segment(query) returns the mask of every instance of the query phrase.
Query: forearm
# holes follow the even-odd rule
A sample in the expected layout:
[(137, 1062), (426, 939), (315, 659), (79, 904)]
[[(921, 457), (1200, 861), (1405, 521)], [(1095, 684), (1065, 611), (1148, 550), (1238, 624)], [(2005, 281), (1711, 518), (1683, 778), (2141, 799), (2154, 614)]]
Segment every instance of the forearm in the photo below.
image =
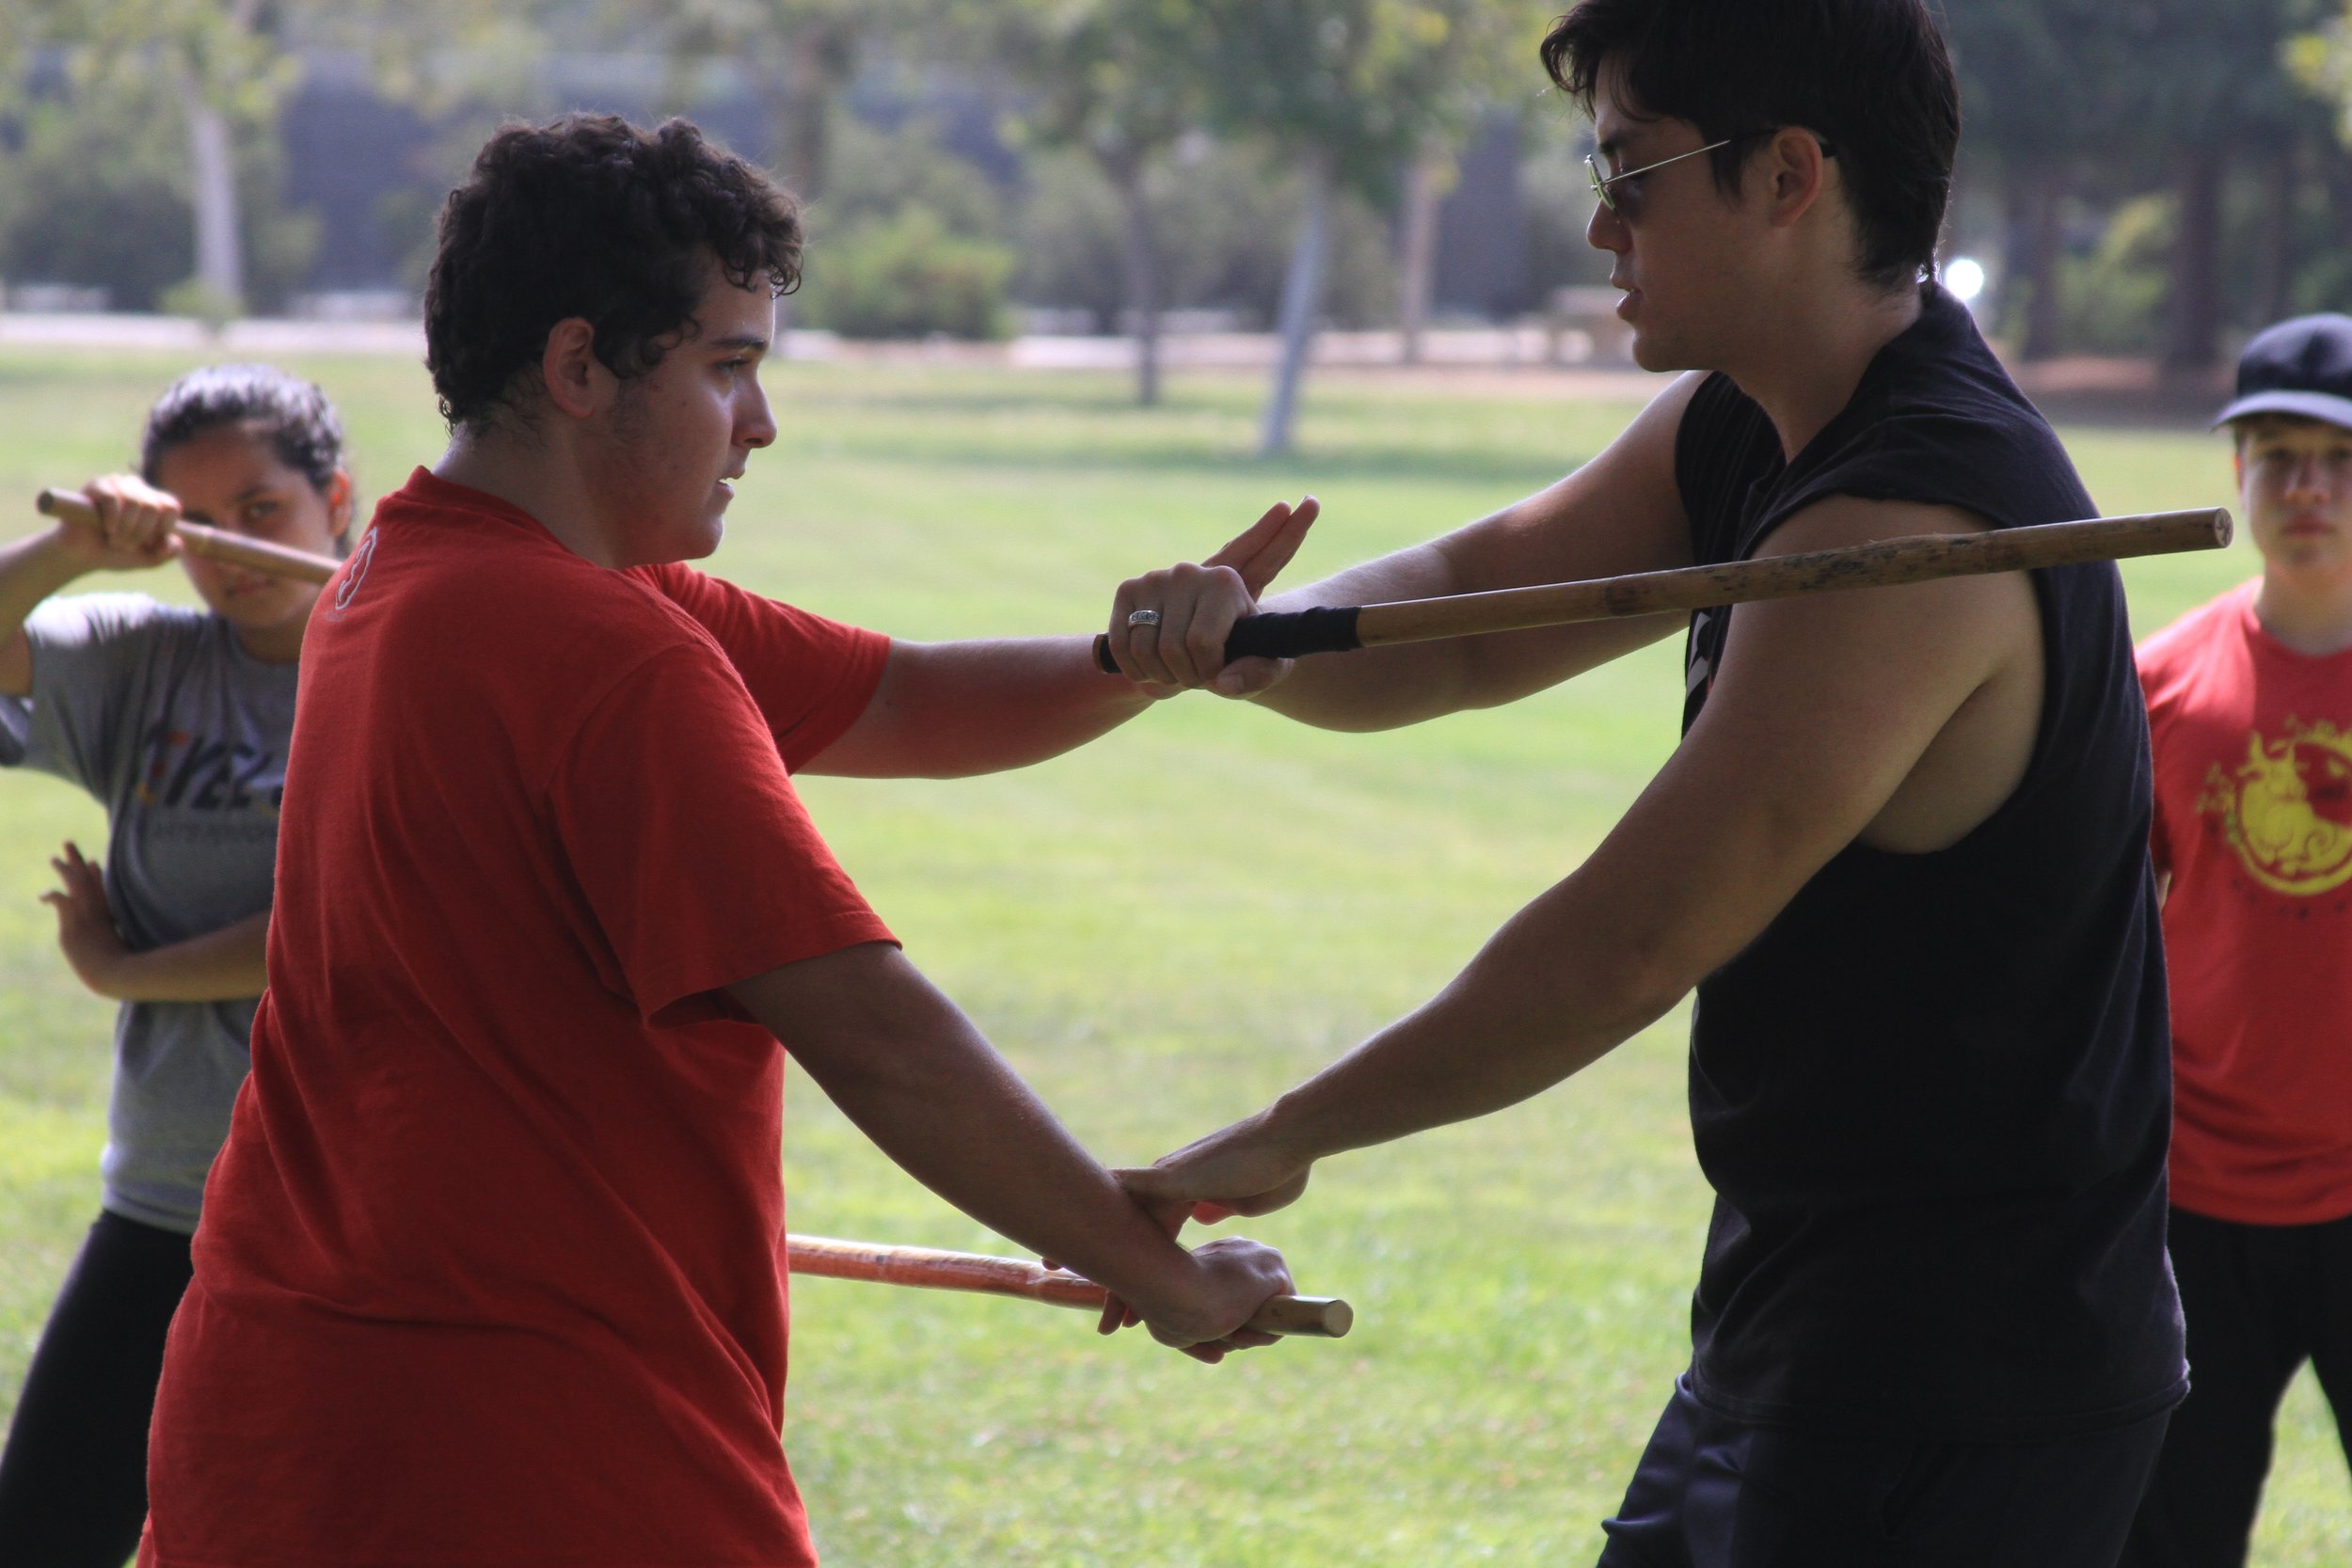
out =
[[(1370, 731), (1402, 726), (1451, 712), (1459, 706), (1469, 673), (1468, 651), (1460, 640), (1403, 645), (1299, 660), (1288, 677), (1251, 700), (1298, 721), (1339, 731)], [(1350, 568), (1311, 585), (1269, 598), (1262, 607), (1265, 612), (1289, 612), (1313, 608), (1363, 605), (1447, 595), (1462, 590), (1441, 540), (1406, 548)]]
[(31, 688), (31, 658), (23, 626), (32, 610), (44, 599), (75, 580), (87, 568), (70, 558), (61, 545), (57, 530), (51, 529), (0, 547), (0, 692), (19, 696), (28, 695)]
[(1152, 705), (1151, 697), (1122, 676), (1105, 674), (1094, 664), (1090, 637), (1058, 637), (894, 645), (892, 662), (866, 714), (849, 733), (808, 765), (807, 771), (869, 777), (961, 777), (1022, 768), (1056, 756), (1103, 736)]
[(1539, 1094), (1587, 1066), (1668, 1011), (1695, 981), (1697, 968), (1634, 927), (1605, 917), (1605, 889), (1569, 879), (1506, 923), (1466, 968), (1429, 1003), (1380, 1031), (1260, 1114), (1266, 1133), (1304, 1161), (1395, 1139), (1427, 1129), (1486, 1115)]
[(200, 936), (140, 952), (127, 952), (111, 963), (93, 988), (112, 999), (124, 1002), (195, 1003), (242, 999), (259, 996), (267, 985), (265, 956), (269, 916), (264, 912)]
[(842, 1112), (910, 1175), (957, 1208), (1015, 1242), (1104, 1284), (1133, 1303), (1166, 1302), (1191, 1262), (1057, 1121), (955, 1006), (893, 949), (872, 947), (820, 959), (847, 982), (822, 990), (800, 984), (793, 965), (734, 988), (734, 993), (772, 1029)]

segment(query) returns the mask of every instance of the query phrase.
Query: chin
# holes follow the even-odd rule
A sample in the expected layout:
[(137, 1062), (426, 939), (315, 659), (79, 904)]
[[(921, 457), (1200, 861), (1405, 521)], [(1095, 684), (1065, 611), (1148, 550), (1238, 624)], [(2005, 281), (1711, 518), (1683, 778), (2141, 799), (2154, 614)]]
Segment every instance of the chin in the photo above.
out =
[(1696, 368), (1687, 356), (1651, 335), (1637, 329), (1629, 346), (1630, 356), (1636, 365), (1645, 370), (1655, 372), (1677, 372)]

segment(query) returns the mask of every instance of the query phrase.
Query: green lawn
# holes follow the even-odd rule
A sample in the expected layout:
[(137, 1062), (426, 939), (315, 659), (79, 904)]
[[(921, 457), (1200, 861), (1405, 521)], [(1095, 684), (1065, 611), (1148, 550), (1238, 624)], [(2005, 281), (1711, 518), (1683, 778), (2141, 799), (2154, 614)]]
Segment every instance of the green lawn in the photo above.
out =
[[(798, 1287), (790, 1447), (828, 1561), (844, 1568), (961, 1564), (1438, 1564), (1586, 1560), (1687, 1349), (1685, 1315), (1708, 1201), (1687, 1145), (1678, 1014), (1563, 1089), (1491, 1120), (1328, 1163), (1303, 1204), (1251, 1228), (1286, 1248), (1305, 1289), (1351, 1297), (1360, 1326), (1343, 1343), (1294, 1343), (1206, 1370), (1129, 1336), (1103, 1344), (1081, 1317), (1019, 1304), (818, 1281)], [(949, 784), (808, 781), (817, 818), (914, 958), (970, 1011), (1102, 1156), (1139, 1162), (1247, 1110), (1444, 981), (1503, 916), (1579, 863), (1672, 745), (1681, 683), (1669, 643), (1533, 702), (1382, 736), (1327, 736), (1200, 697), (1168, 705), (1087, 752), (1011, 777)], [(1422, 536), (1517, 498), (1595, 451), (1629, 408), (1419, 384), (1327, 383), (1312, 390), (1296, 462), (1249, 461), (1256, 383), (1179, 379), (1166, 409), (1134, 411), (1108, 377), (781, 365), (770, 373), (785, 437), (751, 468), (715, 568), (755, 588), (918, 639), (1092, 627), (1120, 576), (1210, 549), (1268, 500), (1312, 488), (1327, 514), (1297, 570), (1311, 574)], [(96, 809), (48, 780), (0, 782), (0, 1411), (5, 1409), (96, 1193), (109, 1010), (74, 990), (33, 897), (60, 838), (99, 835)], [(120, 461), (167, 362), (0, 355), (0, 495), (24, 496)], [(887, 1165), (801, 1080), (785, 1153), (799, 1230), (1004, 1250)], [(2257, 1560), (2267, 1568), (2346, 1561), (2352, 1532), (2343, 1459), (2309, 1380), (2295, 1391)], [(379, 495), (440, 445), (421, 372), (382, 360), (306, 364), (347, 410), (364, 491)], [(2094, 432), (2073, 439), (2095, 495), (2111, 513), (2228, 501), (2226, 453), (2196, 436)], [(2251, 570), (2243, 548), (2129, 568), (2143, 633)]]

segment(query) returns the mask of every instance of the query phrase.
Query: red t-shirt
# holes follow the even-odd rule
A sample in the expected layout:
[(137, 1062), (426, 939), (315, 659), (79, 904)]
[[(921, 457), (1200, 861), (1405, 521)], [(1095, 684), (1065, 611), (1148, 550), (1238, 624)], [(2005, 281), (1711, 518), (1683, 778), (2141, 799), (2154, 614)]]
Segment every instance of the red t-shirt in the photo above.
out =
[(151, 1442), (151, 1539), (141, 1560), (173, 1568), (675, 1568), (815, 1561), (780, 1436), (787, 1345), (779, 1044), (715, 990), (775, 966), (891, 937), (830, 855), (787, 777), (858, 718), (878, 682), (888, 641), (763, 600), (681, 566), (606, 571), (570, 553), (522, 512), (420, 471), (391, 498), (314, 614), (304, 654), (269, 945), (270, 988), (254, 1028), (252, 1071), (209, 1184), (192, 1285), (172, 1328)]
[(2202, 607), (2149, 641), (2138, 652), (2155, 763), (2154, 862), (2172, 879), (2163, 911), (2173, 1025), (2176, 1106), (2170, 1166), (2172, 1202), (2188, 1211), (2238, 1224), (2312, 1224), (2352, 1214), (2352, 652), (2312, 657), (2280, 644), (2260, 626), (2250, 583)]

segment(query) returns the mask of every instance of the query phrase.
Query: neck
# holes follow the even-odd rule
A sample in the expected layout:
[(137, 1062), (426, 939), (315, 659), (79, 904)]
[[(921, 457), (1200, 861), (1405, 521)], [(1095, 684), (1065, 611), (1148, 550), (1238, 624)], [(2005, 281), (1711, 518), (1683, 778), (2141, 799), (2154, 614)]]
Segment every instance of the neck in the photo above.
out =
[(2306, 655), (2326, 656), (2352, 648), (2352, 571), (2324, 576), (2274, 569), (2266, 569), (2256, 593), (2253, 609), (2265, 632), (2285, 645)]
[(1917, 320), (1923, 307), (1917, 288), (1879, 293), (1847, 275), (1836, 288), (1820, 289), (1791, 286), (1776, 293), (1798, 303), (1785, 309), (1776, 307), (1738, 352), (1737, 361), (1721, 367), (1770, 417), (1779, 436), (1785, 459), (1791, 459), (1849, 404), (1864, 372), (1881, 349)]
[(298, 661), (309, 621), (310, 605), (306, 603), (301, 612), (278, 625), (265, 627), (234, 626), (233, 631), (239, 645), (250, 657), (266, 664), (292, 664)]
[(517, 508), (540, 523), (551, 536), (574, 553), (600, 566), (612, 567), (620, 562), (618, 530), (585, 480), (581, 467), (557, 447), (561, 436), (552, 434), (545, 440), (495, 426), (485, 430), (461, 429), (432, 471), (440, 479), (483, 492)]

